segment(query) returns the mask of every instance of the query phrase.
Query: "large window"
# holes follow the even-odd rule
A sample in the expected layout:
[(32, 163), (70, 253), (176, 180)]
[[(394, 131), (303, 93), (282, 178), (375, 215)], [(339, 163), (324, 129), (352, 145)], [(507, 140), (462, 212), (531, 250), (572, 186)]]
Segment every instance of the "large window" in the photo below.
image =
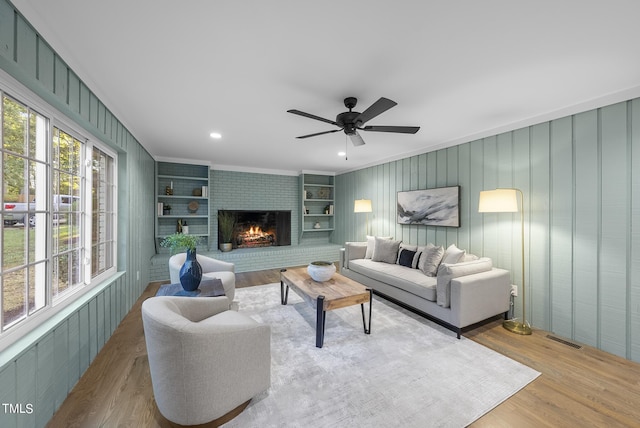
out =
[(2, 203), (0, 210), (2, 225), (0, 232), (0, 349), (5, 347), (10, 335), (19, 330), (32, 328), (48, 313), (54, 313), (102, 278), (115, 272), (117, 205), (116, 156), (105, 145), (82, 136), (74, 124), (47, 105), (29, 95), (13, 96), (4, 92), (0, 85), (0, 132), (2, 165), (0, 171)]

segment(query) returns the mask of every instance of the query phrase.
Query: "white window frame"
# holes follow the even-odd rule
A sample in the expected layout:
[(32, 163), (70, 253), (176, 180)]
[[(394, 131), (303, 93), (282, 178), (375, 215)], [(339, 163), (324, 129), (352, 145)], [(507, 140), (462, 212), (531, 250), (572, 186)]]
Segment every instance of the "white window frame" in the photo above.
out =
[[(0, 352), (12, 345), (25, 335), (39, 326), (87, 293), (91, 292), (93, 288), (117, 273), (118, 250), (118, 157), (117, 152), (93, 136), (88, 137), (89, 133), (69, 118), (43, 100), (0, 68), (0, 93), (5, 94), (29, 107), (48, 119), (49, 152), (47, 162), (49, 166), (48, 180), (50, 190), (53, 176), (52, 155), (53, 130), (54, 126), (84, 142), (84, 171), (83, 186), (84, 210), (82, 215), (83, 221), (83, 240), (85, 255), (83, 262), (85, 285), (53, 299), (52, 282), (52, 242), (51, 233), (53, 225), (53, 207), (51, 190), (47, 191), (47, 228), (49, 236), (47, 240), (46, 303), (44, 307), (33, 314), (20, 321), (5, 331), (0, 331)], [(113, 264), (110, 268), (92, 278), (91, 271), (92, 196), (92, 155), (94, 146), (113, 159), (113, 186), (112, 193), (113, 219), (112, 238), (113, 244), (111, 248)]]

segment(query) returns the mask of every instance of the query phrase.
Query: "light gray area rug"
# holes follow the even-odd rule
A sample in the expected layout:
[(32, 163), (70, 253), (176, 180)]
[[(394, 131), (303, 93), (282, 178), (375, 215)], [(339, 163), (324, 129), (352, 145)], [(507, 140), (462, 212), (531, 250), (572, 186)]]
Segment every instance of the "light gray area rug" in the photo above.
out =
[(374, 295), (371, 335), (364, 335), (360, 306), (355, 306), (327, 312), (324, 348), (315, 348), (315, 311), (290, 289), (288, 306), (280, 305), (280, 283), (236, 289), (236, 298), (240, 303), (240, 311), (272, 327), (272, 381), (270, 390), (254, 399), (242, 413), (224, 426), (229, 427), (465, 427), (535, 379), (540, 373), (465, 338), (458, 340), (453, 332)]

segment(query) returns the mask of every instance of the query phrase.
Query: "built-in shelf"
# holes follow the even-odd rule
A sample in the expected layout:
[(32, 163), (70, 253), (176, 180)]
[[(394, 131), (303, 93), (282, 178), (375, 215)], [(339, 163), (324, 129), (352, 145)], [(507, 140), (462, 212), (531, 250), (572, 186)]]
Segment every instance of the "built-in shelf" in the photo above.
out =
[[(208, 246), (210, 231), (209, 192), (209, 165), (188, 164), (167, 162), (156, 162), (156, 230), (155, 235), (158, 242), (177, 231), (177, 223), (180, 219), (188, 225), (188, 234), (202, 237), (204, 245)], [(172, 208), (168, 211), (163, 210), (168, 204)]]
[(334, 176), (329, 175), (301, 173), (300, 177), (301, 201), (301, 225), (300, 227), (301, 239), (305, 233), (317, 233), (319, 232), (330, 233), (334, 231), (335, 193)]

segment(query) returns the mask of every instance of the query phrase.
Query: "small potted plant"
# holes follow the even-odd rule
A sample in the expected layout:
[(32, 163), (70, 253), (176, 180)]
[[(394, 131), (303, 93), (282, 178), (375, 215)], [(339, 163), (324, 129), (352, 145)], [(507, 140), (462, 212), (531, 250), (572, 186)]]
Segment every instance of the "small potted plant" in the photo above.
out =
[(198, 236), (180, 233), (176, 233), (167, 237), (161, 242), (161, 246), (170, 248), (173, 255), (177, 250), (186, 249), (186, 258), (184, 263), (180, 270), (180, 282), (185, 291), (193, 291), (197, 289), (202, 278), (202, 269), (197, 260), (196, 251), (196, 247), (200, 239)]
[(224, 252), (231, 251), (232, 247), (232, 243), (234, 231), (236, 223), (236, 219), (234, 214), (228, 211), (219, 210), (218, 213), (219, 228), (221, 237), (220, 250)]

